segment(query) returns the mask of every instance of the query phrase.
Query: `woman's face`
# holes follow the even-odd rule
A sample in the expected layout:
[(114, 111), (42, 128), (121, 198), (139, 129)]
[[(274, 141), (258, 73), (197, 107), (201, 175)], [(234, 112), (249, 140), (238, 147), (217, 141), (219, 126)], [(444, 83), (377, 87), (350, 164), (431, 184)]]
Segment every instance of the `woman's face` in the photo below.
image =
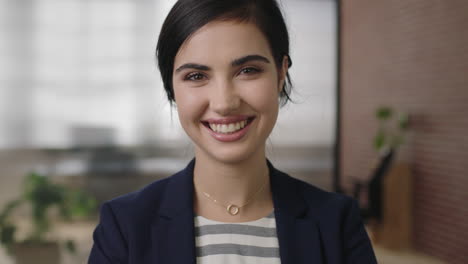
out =
[(254, 24), (230, 22), (220, 22), (216, 21), (208, 24), (197, 31), (182, 45), (175, 58), (173, 76), (173, 84), (177, 108), (180, 121), (183, 128), (196, 145), (196, 155), (226, 163), (235, 163), (246, 159), (254, 155), (264, 155), (264, 149), (266, 140), (273, 128), (278, 114), (278, 95), (283, 84), (287, 65), (285, 61), (281, 70), (277, 69), (267, 41), (264, 36)]

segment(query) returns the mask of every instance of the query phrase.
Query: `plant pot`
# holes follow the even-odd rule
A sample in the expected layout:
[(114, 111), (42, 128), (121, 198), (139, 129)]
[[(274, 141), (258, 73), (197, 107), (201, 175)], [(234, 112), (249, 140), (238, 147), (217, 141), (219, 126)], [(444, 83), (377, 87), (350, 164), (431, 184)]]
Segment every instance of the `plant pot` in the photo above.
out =
[(412, 200), (413, 194), (413, 189), (411, 169), (408, 164), (401, 162), (396, 162), (390, 169), (384, 181), (383, 197), (383, 221), (375, 228), (374, 237), (374, 241), (378, 244), (388, 249), (395, 250), (407, 250), (412, 248), (413, 204)]
[(60, 264), (60, 251), (59, 244), (54, 242), (45, 242), (43, 243), (22, 243), (14, 245), (13, 249), (14, 257), (15, 255), (16, 264)]

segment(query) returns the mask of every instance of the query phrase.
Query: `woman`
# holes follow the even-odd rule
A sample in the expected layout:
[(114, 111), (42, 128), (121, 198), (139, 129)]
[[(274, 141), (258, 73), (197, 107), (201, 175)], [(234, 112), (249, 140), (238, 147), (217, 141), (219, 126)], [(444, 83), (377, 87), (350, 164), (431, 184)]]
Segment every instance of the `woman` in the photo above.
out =
[(288, 33), (280, 10), (275, 0), (243, 0), (231, 1), (209, 0), (179, 0), (171, 10), (162, 28), (157, 47), (158, 63), (169, 100), (176, 105), (182, 127), (195, 144), (195, 157), (184, 170), (170, 177), (153, 183), (139, 191), (115, 199), (102, 205), (100, 222), (94, 233), (94, 245), (88, 263), (292, 263), (376, 263), (372, 248), (360, 218), (358, 208), (353, 200), (344, 196), (325, 192), (276, 170), (265, 158), (265, 143), (276, 122), (279, 106), (289, 100), (290, 86), (288, 71), (290, 66)]

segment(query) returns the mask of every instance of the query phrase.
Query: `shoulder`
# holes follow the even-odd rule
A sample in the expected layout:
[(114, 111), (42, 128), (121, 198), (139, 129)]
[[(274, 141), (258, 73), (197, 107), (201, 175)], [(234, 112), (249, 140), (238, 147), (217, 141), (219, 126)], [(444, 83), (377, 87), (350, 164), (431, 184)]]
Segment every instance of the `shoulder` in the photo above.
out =
[(332, 192), (323, 190), (317, 187), (307, 183), (300, 181), (300, 185), (302, 186), (302, 193), (304, 198), (308, 205), (311, 209), (323, 212), (326, 211), (330, 211), (330, 207), (334, 209), (335, 213), (345, 213), (353, 207), (356, 201), (352, 198), (346, 195), (339, 193)]
[(103, 204), (101, 213), (111, 212), (114, 218), (123, 226), (127, 226), (133, 230), (144, 227), (148, 227), (157, 215), (163, 214), (170, 217), (171, 215), (186, 211), (187, 207), (191, 206), (190, 198), (193, 191), (191, 190), (193, 171), (195, 160), (193, 160), (183, 169), (169, 177), (151, 183), (139, 190), (113, 199)]
[(164, 195), (166, 187), (171, 180), (172, 176), (166, 178), (155, 181), (142, 188), (138, 190), (115, 198), (104, 203), (103, 207), (105, 206), (110, 207), (115, 214), (130, 215), (134, 217), (142, 214), (146, 215), (153, 214), (157, 211)]
[[(308, 206), (308, 217), (316, 220), (321, 231), (323, 241), (328, 245), (332, 245), (339, 241), (341, 248), (336, 250), (336, 252), (341, 252), (345, 263), (377, 263), (375, 255), (373, 251), (372, 245), (364, 226), (357, 201), (349, 196), (337, 193), (328, 192), (301, 181), (296, 181), (302, 191), (302, 195)], [(337, 256), (329, 256), (330, 259)]]
[[(314, 186), (285, 174), (282, 175), (286, 178), (295, 189), (294, 191), (302, 198), (307, 208), (305, 218), (314, 220), (313, 222), (317, 223), (322, 235), (323, 242), (327, 245), (335, 246), (337, 241), (342, 241), (338, 244), (342, 245), (342, 249), (336, 249), (336, 252), (341, 251), (346, 258), (346, 263), (377, 263), (375, 257), (370, 240), (366, 232), (360, 213), (360, 209), (356, 200), (348, 196), (342, 194), (325, 191)], [(337, 257), (335, 256), (328, 256), (331, 258)]]
[(95, 229), (93, 235), (94, 244), (90, 256), (90, 263), (127, 263), (128, 256), (128, 252), (132, 250), (137, 252), (144, 248), (145, 242), (141, 242), (147, 240), (151, 230), (151, 226), (159, 209), (163, 203), (163, 199), (168, 187), (173, 180), (175, 174), (170, 177), (159, 180), (152, 183), (137, 191), (118, 197), (106, 202), (101, 206), (99, 223)]
[(328, 191), (321, 189), (311, 184), (291, 176), (278, 170), (278, 175), (284, 179), (282, 180), (289, 183), (285, 185), (292, 186), (304, 201), (306, 204), (309, 212), (313, 213), (314, 217), (321, 219), (331, 219), (329, 218), (337, 219), (345, 217), (350, 213), (350, 210), (356, 210), (357, 202), (352, 198), (346, 195)]
[(352, 198), (342, 194), (325, 191), (313, 185), (292, 177), (285, 173), (274, 169), (273, 172), (274, 177), (273, 180), (279, 194), (277, 202), (282, 204), (282, 208), (286, 208), (296, 216), (298, 220), (296, 223), (306, 224), (308, 226), (316, 226), (319, 233), (322, 245), (326, 250), (327, 259), (334, 263), (376, 263), (371, 244), (364, 227), (356, 201)]
[[(114, 245), (116, 241), (130, 241), (134, 237), (139, 237), (143, 234), (148, 233), (152, 222), (154, 218), (157, 214), (162, 202), (166, 187), (171, 180), (171, 176), (154, 182), (137, 191), (120, 196), (103, 203), (100, 209), (100, 217), (99, 224), (94, 233), (94, 237), (95, 243)], [(123, 242), (119, 244), (125, 244), (128, 242)], [(117, 240), (116, 236), (120, 237)]]

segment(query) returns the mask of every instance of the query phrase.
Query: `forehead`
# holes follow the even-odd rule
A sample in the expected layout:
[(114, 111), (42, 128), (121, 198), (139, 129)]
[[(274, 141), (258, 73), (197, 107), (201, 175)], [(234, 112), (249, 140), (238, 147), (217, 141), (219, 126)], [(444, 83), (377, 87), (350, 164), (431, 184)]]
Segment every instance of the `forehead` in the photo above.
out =
[(190, 38), (186, 40), (177, 53), (174, 63), (175, 68), (181, 64), (189, 62), (213, 64), (227, 62), (231, 62), (232, 60), (243, 56), (257, 54), (268, 58), (272, 58), (268, 42), (264, 35), (255, 24), (249, 23), (244, 23), (225, 21), (216, 21), (207, 24), (194, 33)]

